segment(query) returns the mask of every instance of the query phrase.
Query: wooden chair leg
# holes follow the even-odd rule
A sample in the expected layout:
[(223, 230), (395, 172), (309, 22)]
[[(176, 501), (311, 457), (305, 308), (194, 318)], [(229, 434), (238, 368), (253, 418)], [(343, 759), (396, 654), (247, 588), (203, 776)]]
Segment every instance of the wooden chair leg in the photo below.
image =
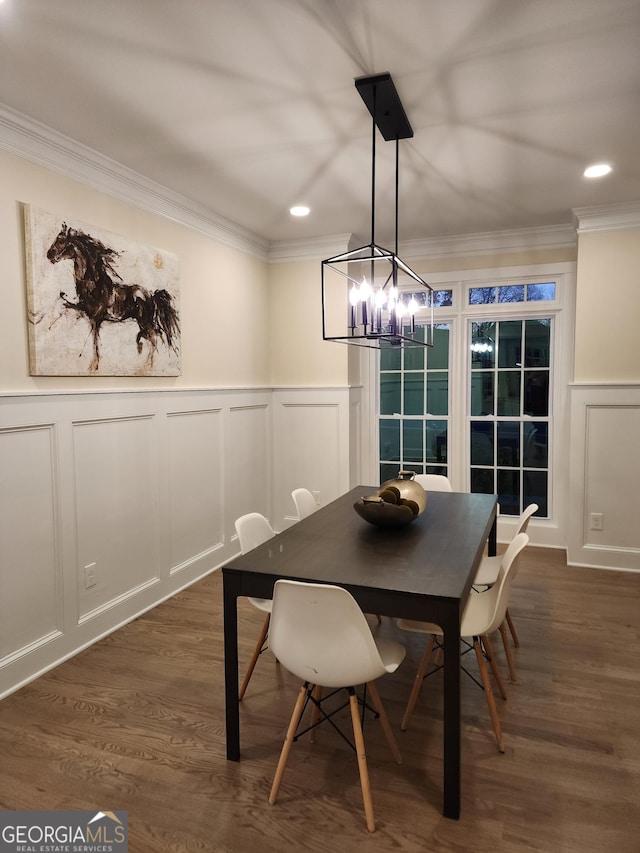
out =
[(520, 646), (519, 639), (511, 617), (509, 610), (507, 608), (506, 615), (506, 620), (509, 627), (510, 632), (512, 636), (515, 648)]
[(507, 695), (501, 675), (499, 671), (491, 643), (487, 635), (483, 635), (480, 639), (481, 643), (481, 648), (484, 647), (488, 659), (497, 685), (501, 696), (505, 700), (507, 699)]
[(499, 631), (501, 636), (507, 662), (511, 682), (516, 682), (517, 680), (515, 666), (507, 634), (506, 622), (503, 622), (499, 627)]
[(402, 757), (397, 743), (376, 686), (374, 682), (369, 682), (367, 686), (372, 699), (373, 704), (379, 716), (380, 722), (394, 758), (398, 764), (402, 764)]
[(239, 701), (242, 701), (258, 659), (265, 643), (268, 633), (270, 621), (270, 614), (267, 614), (261, 631), (239, 692)]
[(375, 831), (375, 820), (366, 757), (363, 735), (361, 725), (359, 707), (357, 697), (352, 687), (350, 690), (350, 705), (353, 729), (358, 762), (367, 829), (371, 832)]
[(294, 709), (292, 714), (279, 760), (269, 796), (269, 804), (275, 804), (278, 792), (283, 775), (289, 755), (304, 708), (307, 693), (308, 683), (304, 683), (300, 689)]
[(478, 637), (473, 637), (473, 644), (484, 689), (496, 739), (499, 751), (503, 754), (504, 750), (503, 738), (494, 698), (488, 673)]
[(405, 711), (401, 724), (401, 730), (406, 730), (417, 701), (432, 652), (435, 641), (435, 635), (431, 635), (417, 671), (412, 689)]

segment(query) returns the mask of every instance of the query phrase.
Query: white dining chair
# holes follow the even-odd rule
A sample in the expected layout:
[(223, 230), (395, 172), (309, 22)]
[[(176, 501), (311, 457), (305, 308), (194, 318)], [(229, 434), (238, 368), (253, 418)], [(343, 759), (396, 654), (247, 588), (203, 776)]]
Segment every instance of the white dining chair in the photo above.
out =
[(296, 488), (291, 494), (295, 505), (299, 521), (313, 514), (318, 508), (316, 501), (312, 493), (307, 488)]
[(419, 483), (427, 492), (431, 491), (452, 492), (452, 487), (448, 477), (443, 475), (427, 474), (416, 474), (415, 478), (415, 482)]
[[(282, 665), (303, 681), (289, 724), (269, 797), (269, 804), (275, 804), (287, 761), (305, 708), (310, 703), (314, 712), (311, 727), (329, 719), (321, 704), (344, 688), (348, 691), (355, 750), (357, 756), (367, 828), (372, 832), (376, 829), (360, 713), (369, 706), (356, 695), (356, 687), (365, 683), (395, 760), (401, 764), (402, 758), (374, 681), (385, 673), (393, 673), (405, 657), (405, 648), (395, 641), (374, 638), (364, 615), (357, 603), (348, 591), (338, 586), (282, 580), (275, 583), (270, 634), (270, 648)], [(332, 689), (331, 693), (322, 700), (322, 688)]]
[[(242, 554), (247, 553), (275, 536), (275, 532), (266, 518), (261, 513), (253, 512), (242, 516), (235, 521), (235, 527), (238, 537)], [(265, 650), (268, 636), (272, 603), (271, 599), (254, 598), (250, 596), (249, 601), (255, 608), (265, 613), (265, 619), (239, 691), (239, 701), (242, 701), (260, 654)]]
[[(510, 589), (517, 572), (519, 557), (530, 539), (526, 533), (520, 533), (513, 539), (502, 558), (499, 572), (495, 584), (484, 592), (470, 595), (464, 608), (461, 620), (461, 637), (470, 640), (466, 650), (474, 649), (499, 751), (505, 752), (502, 732), (485, 660), (489, 661), (494, 677), (502, 698), (506, 699), (506, 692), (494, 656), (489, 637), (504, 622)], [(433, 648), (443, 635), (442, 629), (435, 624), (403, 619), (399, 619), (398, 626), (404, 630), (431, 635), (418, 668), (400, 728), (406, 730), (416, 704), (429, 664)]]
[[(474, 578), (474, 588), (483, 587), (490, 587), (496, 582), (500, 569), (502, 559), (501, 555), (490, 556), (484, 555)], [(531, 503), (525, 509), (521, 515), (513, 538), (519, 534), (527, 532), (530, 519), (538, 509), (537, 503)], [(510, 673), (510, 677), (512, 681), (516, 680), (515, 668), (509, 645), (504, 624), (501, 628), (501, 636), (507, 659)], [(520, 642), (509, 610), (507, 607), (506, 622), (512, 637), (515, 646), (519, 648)]]

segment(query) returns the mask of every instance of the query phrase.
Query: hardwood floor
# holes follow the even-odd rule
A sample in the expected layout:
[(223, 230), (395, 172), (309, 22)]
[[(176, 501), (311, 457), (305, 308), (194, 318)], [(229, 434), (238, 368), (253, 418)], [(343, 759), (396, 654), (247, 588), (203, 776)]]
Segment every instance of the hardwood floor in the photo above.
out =
[[(0, 703), (0, 807), (4, 809), (122, 809), (128, 812), (131, 853), (206, 851), (225, 853), (300, 851), (389, 851), (595, 853), (638, 853), (640, 846), (640, 673), (638, 662), (640, 574), (567, 568), (561, 552), (530, 548), (524, 554), (510, 604), (522, 646), (514, 652), (519, 682), (507, 685), (508, 701), (496, 700), (505, 738), (506, 754), (497, 753), (483, 692), (465, 677), (463, 681), (463, 796), (460, 822), (441, 817), (441, 674), (426, 680), (407, 733), (398, 728), (425, 638), (401, 632), (389, 618), (373, 630), (404, 642), (408, 656), (396, 674), (379, 680), (380, 692), (404, 757), (403, 765), (395, 765), (378, 722), (367, 720), (364, 731), (378, 829), (371, 835), (366, 831), (355, 755), (330, 728), (322, 727), (312, 745), (306, 737), (294, 745), (276, 805), (268, 806), (268, 794), (299, 683), (267, 655), (261, 657), (241, 708), (242, 762), (225, 761), (221, 576), (216, 572)], [(244, 600), (240, 606), (240, 654), (247, 661), (263, 616)], [(499, 641), (494, 643), (506, 681), (507, 672)]]

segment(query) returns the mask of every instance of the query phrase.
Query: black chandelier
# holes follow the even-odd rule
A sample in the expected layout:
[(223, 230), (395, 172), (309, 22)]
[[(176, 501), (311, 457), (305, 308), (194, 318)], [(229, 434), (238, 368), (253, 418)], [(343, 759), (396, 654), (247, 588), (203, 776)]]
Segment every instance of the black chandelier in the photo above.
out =
[[(372, 117), (371, 240), (369, 244), (322, 261), (322, 293), (323, 339), (376, 348), (389, 346), (404, 347), (433, 346), (433, 289), (398, 256), (398, 201), (399, 139), (412, 138), (413, 132), (390, 74), (382, 74), (356, 78), (355, 84)], [(376, 127), (386, 141), (395, 140), (395, 251), (384, 248), (375, 243)]]

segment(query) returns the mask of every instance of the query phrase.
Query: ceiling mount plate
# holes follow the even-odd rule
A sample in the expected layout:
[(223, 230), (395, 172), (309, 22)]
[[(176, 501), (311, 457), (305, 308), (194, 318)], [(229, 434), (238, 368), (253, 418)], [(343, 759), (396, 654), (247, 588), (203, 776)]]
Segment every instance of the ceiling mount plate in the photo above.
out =
[(386, 141), (409, 138), (413, 137), (413, 131), (401, 102), (390, 73), (386, 72), (381, 74), (356, 78), (355, 85), (374, 120), (375, 124)]

